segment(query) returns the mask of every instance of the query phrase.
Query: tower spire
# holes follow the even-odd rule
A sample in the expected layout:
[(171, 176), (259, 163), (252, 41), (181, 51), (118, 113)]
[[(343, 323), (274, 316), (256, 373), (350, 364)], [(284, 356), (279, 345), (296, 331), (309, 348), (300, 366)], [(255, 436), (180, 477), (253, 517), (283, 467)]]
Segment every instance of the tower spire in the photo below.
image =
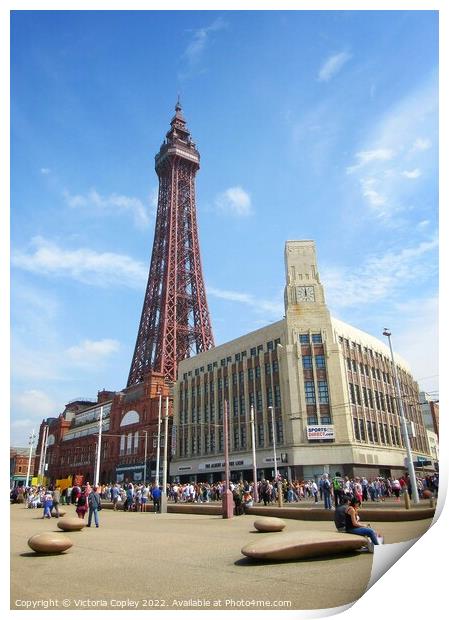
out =
[(176, 380), (177, 363), (190, 356), (193, 352), (200, 353), (214, 346), (214, 342), (206, 296), (201, 264), (195, 204), (195, 175), (199, 168), (200, 156), (192, 140), (183, 115), (178, 94), (178, 99), (166, 138), (155, 158), (155, 168), (159, 178), (159, 190), (156, 223), (150, 269), (139, 328), (127, 386), (142, 382), (146, 371), (153, 370), (161, 373), (170, 381)]

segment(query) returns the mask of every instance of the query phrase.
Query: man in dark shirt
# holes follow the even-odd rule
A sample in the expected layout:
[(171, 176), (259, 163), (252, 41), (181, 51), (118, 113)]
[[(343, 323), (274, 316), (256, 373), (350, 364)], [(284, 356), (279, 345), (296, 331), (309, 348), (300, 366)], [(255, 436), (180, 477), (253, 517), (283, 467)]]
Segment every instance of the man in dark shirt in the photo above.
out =
[(341, 495), (341, 503), (336, 507), (334, 515), (334, 521), (336, 528), (338, 532), (346, 532), (345, 514), (348, 504), (350, 500), (349, 496), (345, 495)]

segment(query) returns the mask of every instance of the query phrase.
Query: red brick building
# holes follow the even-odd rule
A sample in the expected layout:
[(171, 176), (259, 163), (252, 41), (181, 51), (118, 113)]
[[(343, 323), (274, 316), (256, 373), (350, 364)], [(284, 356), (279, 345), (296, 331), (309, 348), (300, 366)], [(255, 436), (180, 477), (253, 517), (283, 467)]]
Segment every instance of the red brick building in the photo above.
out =
[(46, 435), (46, 450), (44, 446), (40, 473), (44, 474), (50, 483), (69, 476), (82, 476), (83, 482), (95, 482), (95, 477), (100, 418), (102, 418), (102, 430), (101, 453), (99, 481), (103, 483), (112, 482), (151, 480), (155, 474), (156, 451), (158, 430), (159, 407), (161, 406), (161, 437), (160, 466), (162, 466), (164, 441), (163, 434), (164, 426), (163, 421), (168, 400), (169, 428), (169, 454), (171, 450), (171, 428), (172, 402), (169, 386), (160, 373), (148, 372), (143, 382), (126, 388), (118, 392), (103, 390), (99, 392), (95, 402), (87, 400), (76, 400), (67, 404), (64, 410), (58, 417), (45, 419), (41, 424), (37, 449), (37, 468), (39, 468), (40, 456)]

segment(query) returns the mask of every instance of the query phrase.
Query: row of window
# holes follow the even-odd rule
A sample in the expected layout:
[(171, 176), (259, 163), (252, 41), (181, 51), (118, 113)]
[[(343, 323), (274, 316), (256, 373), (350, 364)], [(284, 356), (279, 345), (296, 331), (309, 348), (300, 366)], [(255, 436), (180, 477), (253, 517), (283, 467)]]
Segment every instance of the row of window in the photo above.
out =
[(366, 427), (363, 419), (354, 417), (353, 420), (354, 434), (357, 441), (368, 441), (372, 443), (379, 443), (391, 445), (401, 446), (401, 435), (398, 427), (389, 424), (390, 434), (388, 432), (388, 425), (385, 423), (379, 423), (372, 421), (366, 421)]
[[(306, 404), (311, 405), (316, 404), (317, 400), (316, 395), (316, 387), (314, 381), (308, 380), (304, 382)], [(326, 380), (320, 380), (317, 382), (318, 400), (319, 404), (329, 404), (329, 397), (328, 384)]]
[[(212, 399), (209, 403), (204, 403), (203, 412), (203, 420), (201, 420), (201, 413), (199, 405), (196, 407), (194, 398), (192, 398), (191, 407), (191, 423), (199, 422), (210, 423), (215, 423), (215, 403)], [(265, 405), (267, 408), (273, 406), (277, 409), (281, 409), (281, 393), (279, 384), (272, 387), (268, 385), (265, 392)], [(232, 415), (236, 417), (240, 415), (245, 416), (247, 411), (245, 394), (233, 396), (230, 406)], [(256, 413), (263, 411), (264, 407), (262, 390), (248, 393), (249, 407), (253, 407)], [(181, 402), (180, 411), (180, 423), (188, 424), (188, 410), (183, 408), (183, 404)], [(218, 400), (218, 421), (222, 421), (224, 408), (224, 400)]]
[[(179, 443), (180, 456), (220, 453), (224, 451), (223, 436), (223, 430), (218, 428), (218, 431), (210, 430), (202, 434), (198, 431), (191, 434), (190, 441), (190, 453), (189, 450), (189, 439), (187, 433), (182, 436)], [(231, 450), (240, 450), (249, 448), (248, 438), (246, 425), (240, 425), (234, 427), (232, 434), (230, 438), (232, 441)], [(256, 425), (255, 429), (256, 443), (258, 448), (268, 447), (273, 445), (273, 438), (272, 425), (268, 424), (268, 441), (266, 445), (265, 440), (265, 429), (263, 423)], [(276, 444), (280, 445), (284, 444), (284, 439), (283, 424), (281, 420), (275, 421)], [(203, 437), (203, 444), (200, 442)]]
[[(307, 370), (312, 369), (313, 365), (313, 359), (312, 355), (302, 355), (302, 362), (303, 368)], [(315, 367), (318, 369), (322, 369), (326, 368), (325, 355), (315, 355)]]
[(382, 380), (386, 383), (390, 384), (391, 382), (390, 374), (386, 372), (382, 371), (378, 368), (370, 367), (366, 364), (356, 362), (356, 360), (350, 358), (346, 358), (347, 367), (349, 371), (355, 372), (359, 369), (361, 374), (367, 377), (372, 376), (372, 378), (376, 379), (380, 381)]
[(351, 403), (355, 405), (363, 405), (372, 409), (375, 409), (392, 413), (396, 413), (396, 405), (394, 397), (387, 393), (385, 394), (376, 390), (373, 390), (364, 386), (360, 386), (357, 384), (349, 383), (350, 397)]
[(299, 334), (298, 339), (300, 344), (310, 344), (310, 342), (314, 343), (315, 344), (322, 343), (322, 337), (321, 333), (314, 333), (310, 334), (306, 333), (308, 334)]
[[(266, 349), (266, 351), (275, 351), (277, 344), (282, 343), (280, 338), (275, 339), (267, 342), (265, 345), (261, 344), (251, 348), (250, 351), (250, 356), (255, 357)], [(189, 371), (183, 374), (183, 379), (185, 380), (193, 374), (197, 376), (205, 371), (205, 367), (201, 366), (193, 371)], [(234, 362), (238, 362), (247, 357), (247, 350), (234, 354)], [(228, 356), (220, 360), (220, 368), (232, 363), (232, 356)], [(210, 372), (219, 365), (218, 361), (214, 361), (214, 362), (207, 364), (207, 372)]]

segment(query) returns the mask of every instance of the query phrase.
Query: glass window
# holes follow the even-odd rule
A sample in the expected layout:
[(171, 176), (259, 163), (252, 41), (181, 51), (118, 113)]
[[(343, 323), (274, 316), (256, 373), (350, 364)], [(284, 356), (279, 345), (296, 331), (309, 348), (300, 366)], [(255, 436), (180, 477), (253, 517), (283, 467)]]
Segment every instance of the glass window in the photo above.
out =
[(310, 355), (304, 355), (302, 356), (303, 368), (306, 369), (311, 369), (312, 367), (312, 356)]
[(240, 353), (236, 353), (238, 354), (235, 354), (235, 360), (236, 362), (240, 361)]
[(274, 345), (273, 341), (269, 341), (268, 343), (267, 341), (267, 351), (272, 351), (274, 349)]
[(359, 419), (359, 424), (361, 440), (364, 441), (366, 441), (365, 427), (364, 421), (363, 419)]
[(305, 391), (306, 403), (309, 404), (314, 404), (316, 403), (316, 399), (314, 382), (312, 381), (305, 381)]
[(299, 342), (302, 344), (309, 344), (309, 338), (308, 334), (300, 334), (299, 337)]
[(324, 355), (316, 355), (315, 357), (315, 361), (316, 367), (321, 369), (324, 368), (325, 368), (326, 364), (325, 363), (325, 359)]
[(312, 334), (312, 342), (315, 343), (322, 343), (322, 337), (321, 333), (317, 334)]
[(307, 421), (308, 425), (317, 425), (318, 423), (318, 418), (316, 414), (314, 415), (310, 415), (307, 417)]
[(256, 378), (260, 378), (261, 376), (261, 371), (260, 366), (256, 366), (255, 369), (255, 374)]
[(272, 369), (273, 373), (277, 373), (279, 370), (279, 365), (277, 360), (274, 360), (272, 363)]
[(254, 379), (254, 369), (252, 368), (248, 368), (248, 380), (251, 381)]
[(253, 357), (257, 355), (257, 351), (256, 347), (252, 347), (250, 350), (250, 355)]
[(327, 381), (318, 381), (318, 385), (319, 403), (324, 404), (328, 404), (329, 402), (328, 387)]

